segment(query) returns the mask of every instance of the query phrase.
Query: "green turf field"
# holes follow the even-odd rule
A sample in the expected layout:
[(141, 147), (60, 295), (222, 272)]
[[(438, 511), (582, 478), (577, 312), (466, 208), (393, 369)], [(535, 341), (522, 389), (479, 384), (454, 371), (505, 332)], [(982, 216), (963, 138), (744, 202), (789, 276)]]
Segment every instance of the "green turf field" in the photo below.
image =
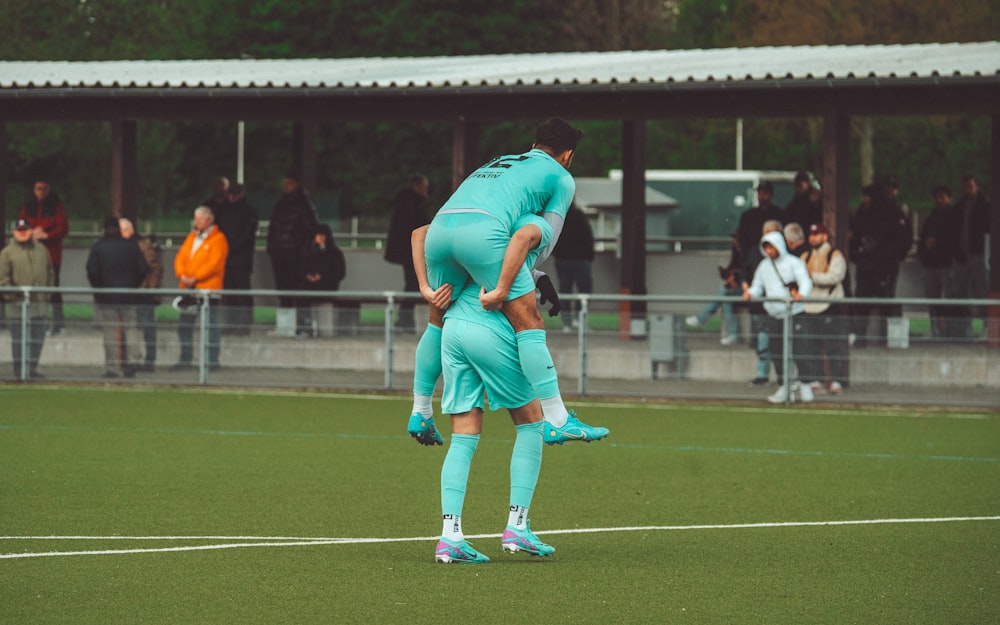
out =
[(762, 406), (654, 404), (573, 404), (584, 420), (612, 428), (608, 441), (545, 448), (542, 473), (531, 512), (533, 529), (558, 551), (545, 560), (500, 554), (499, 537), (507, 518), (508, 464), (514, 434), (506, 414), (490, 413), (472, 470), (463, 523), (475, 546), (494, 559), (484, 566), (434, 565), (433, 550), (440, 529), (439, 470), (446, 448), (421, 448), (404, 434), (409, 401), (406, 397), (0, 386), (0, 450), (4, 469), (0, 499), (0, 624), (422, 623), (987, 624), (1000, 620), (1000, 419), (997, 414), (771, 408)]

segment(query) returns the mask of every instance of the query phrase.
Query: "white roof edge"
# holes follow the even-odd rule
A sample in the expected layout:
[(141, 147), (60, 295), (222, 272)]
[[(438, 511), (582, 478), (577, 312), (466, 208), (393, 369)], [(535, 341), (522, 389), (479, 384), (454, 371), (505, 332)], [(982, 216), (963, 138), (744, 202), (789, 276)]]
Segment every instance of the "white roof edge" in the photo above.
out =
[(139, 88), (230, 87), (345, 88), (546, 85), (705, 83), (801, 80), (933, 79), (970, 78), (1000, 80), (1000, 41), (960, 43), (813, 46), (588, 52), (524, 53), (460, 56), (305, 59), (239, 59), (107, 61), (0, 61), (0, 88), (98, 88), (134, 85)]

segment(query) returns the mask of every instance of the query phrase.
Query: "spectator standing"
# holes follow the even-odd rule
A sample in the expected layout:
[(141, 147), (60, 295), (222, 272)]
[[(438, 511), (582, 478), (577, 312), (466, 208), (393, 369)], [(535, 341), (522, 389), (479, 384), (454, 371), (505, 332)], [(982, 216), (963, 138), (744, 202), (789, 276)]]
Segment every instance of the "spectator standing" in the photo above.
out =
[[(575, 286), (577, 293), (588, 294), (593, 292), (592, 264), (595, 256), (594, 245), (594, 235), (588, 219), (581, 209), (573, 202), (568, 210), (561, 234), (552, 252), (559, 281), (559, 291), (564, 294), (571, 294)], [(560, 316), (565, 330), (578, 327), (580, 306), (579, 302), (571, 301), (561, 308)]]
[[(228, 254), (228, 244), (224, 235), (214, 223), (214, 216), (210, 208), (201, 206), (194, 210), (194, 229), (187, 237), (176, 255), (174, 268), (181, 289), (218, 290), (223, 289), (226, 258)], [(180, 358), (174, 369), (184, 369), (192, 366), (194, 326), (198, 313), (181, 312), (178, 329), (180, 345)], [(218, 299), (210, 298), (209, 303), (208, 336), (208, 367), (213, 370), (219, 369), (220, 335), (218, 314), (219, 304)]]
[[(862, 191), (871, 201), (863, 201), (851, 220), (851, 257), (856, 263), (857, 274), (855, 295), (860, 298), (893, 298), (894, 277), (898, 272), (898, 265), (901, 259), (901, 240), (906, 237), (906, 222), (898, 207), (888, 196), (886, 183), (869, 185)], [(877, 318), (877, 337), (880, 342), (886, 340), (886, 319), (892, 312), (892, 307), (887, 305), (870, 306), (854, 305), (856, 314), (852, 320), (852, 333), (856, 335), (856, 347), (866, 346), (869, 317), (874, 309)]]
[[(335, 243), (331, 229), (328, 225), (320, 223), (314, 230), (314, 239), (304, 248), (301, 260), (302, 277), (298, 289), (306, 291), (319, 291), (328, 292), (337, 291), (346, 274), (346, 264), (344, 254)], [(316, 336), (314, 320), (311, 313), (308, 313), (309, 329), (301, 328), (297, 331), (296, 338), (307, 338)], [(304, 303), (304, 307), (310, 308), (323, 300), (309, 297)]]
[[(407, 186), (396, 194), (393, 201), (393, 213), (387, 236), (385, 261), (403, 266), (404, 292), (419, 292), (419, 285), (413, 263), (411, 240), (411, 235), (414, 230), (430, 223), (428, 198), (429, 194), (429, 179), (423, 175), (413, 174), (407, 180)], [(415, 300), (403, 300), (399, 307), (399, 317), (396, 323), (397, 330), (409, 333), (416, 332), (414, 313)]]
[[(922, 266), (922, 278), (925, 297), (932, 299), (939, 299), (947, 297), (948, 281), (956, 253), (958, 220), (951, 202), (952, 193), (950, 188), (940, 184), (932, 189), (934, 207), (920, 229), (917, 245), (917, 254)], [(955, 316), (948, 307), (929, 306), (931, 338), (941, 338), (951, 335), (949, 319)]]
[[(762, 386), (768, 383), (770, 374), (771, 362), (770, 341), (768, 331), (768, 315), (761, 303), (750, 301), (749, 306), (751, 321), (751, 339), (757, 355), (756, 375), (749, 383), (753, 386)], [(741, 285), (744, 292), (749, 288), (752, 279), (760, 263), (765, 257), (760, 246), (761, 237), (771, 232), (782, 232), (780, 219), (769, 219), (761, 225), (761, 234), (745, 258), (741, 271), (742, 281)]]
[(809, 295), (812, 290), (812, 283), (804, 263), (787, 252), (783, 235), (779, 232), (770, 232), (762, 236), (760, 248), (764, 257), (753, 276), (753, 281), (743, 294), (744, 300), (762, 297), (792, 299), (790, 307), (784, 301), (765, 301), (763, 305), (768, 315), (769, 348), (781, 386), (776, 393), (768, 397), (770, 403), (782, 403), (794, 400), (794, 392), (798, 389), (802, 402), (810, 402), (814, 399), (810, 384), (800, 384), (798, 376), (784, 370), (784, 326), (790, 313), (789, 360), (797, 366), (800, 373), (805, 369), (800, 338), (803, 334), (802, 320), (803, 304), (801, 300)]
[[(33, 239), (33, 226), (25, 219), (21, 218), (16, 221), (12, 240), (0, 253), (0, 287), (51, 287), (55, 285), (55, 276), (48, 249)], [(12, 342), (12, 359), (15, 377), (22, 379), (42, 378), (37, 369), (46, 333), (46, 315), (50, 294), (32, 291), (29, 295), (27, 329), (27, 355), (23, 350), (23, 294), (19, 292), (3, 294), (5, 301), (11, 305), (8, 321)]]
[(813, 223), (822, 223), (822, 209), (815, 191), (811, 174), (802, 170), (794, 176), (794, 196), (783, 212), (781, 219), (784, 226), (790, 223), (798, 223), (804, 231), (808, 229)]
[[(127, 378), (134, 377), (142, 357), (142, 350), (137, 321), (137, 309), (138, 299), (135, 294), (99, 293), (94, 294), (95, 306), (95, 320), (102, 329), (105, 358), (105, 378), (117, 378), (120, 374)], [(136, 241), (123, 236), (118, 217), (110, 216), (105, 219), (103, 237), (92, 246), (86, 264), (86, 270), (89, 283), (94, 289), (137, 289), (149, 273), (149, 267)]]
[[(741, 255), (741, 265), (745, 266), (748, 258), (759, 254), (759, 244), (762, 234), (764, 223), (771, 220), (779, 222), (779, 228), (783, 215), (782, 209), (772, 203), (774, 191), (772, 182), (763, 181), (758, 184), (756, 190), (757, 206), (746, 210), (741, 214), (737, 230), (738, 243)], [(752, 277), (752, 271), (755, 267), (750, 267), (751, 273), (742, 272), (743, 279), (748, 282)]]
[[(725, 333), (720, 342), (723, 346), (728, 346), (737, 342), (739, 337), (739, 326), (732, 302), (715, 301), (707, 303), (698, 314), (687, 317), (685, 321), (688, 327), (697, 327), (703, 325), (720, 309), (722, 310), (722, 320)], [(740, 253), (737, 233), (734, 232), (732, 236), (731, 254), (729, 264), (725, 267), (719, 267), (719, 272), (723, 283), (716, 295), (733, 297), (742, 295), (740, 264)]]
[[(33, 188), (33, 195), (21, 206), (18, 217), (27, 220), (33, 230), (32, 235), (35, 240), (41, 242), (48, 251), (54, 272), (54, 286), (60, 286), (60, 273), (64, 240), (69, 232), (69, 224), (65, 208), (58, 195), (52, 191), (49, 181), (44, 178), (36, 178)], [(62, 335), (65, 331), (65, 321), (62, 295), (54, 292), (50, 299), (53, 310), (53, 318), (52, 335)]]
[[(989, 282), (988, 271), (985, 260), (985, 235), (990, 232), (990, 205), (988, 200), (982, 193), (975, 178), (971, 175), (965, 175), (962, 179), (962, 198), (955, 204), (958, 226), (958, 240), (951, 280), (952, 288), (950, 298), (963, 298), (986, 299), (989, 293)], [(969, 314), (983, 319), (983, 328), (986, 329), (985, 307), (978, 307)], [(966, 336), (972, 338), (971, 316), (966, 324)]]
[(227, 202), (212, 210), (216, 214), (215, 223), (225, 236), (230, 249), (226, 262), (222, 305), (224, 333), (239, 335), (249, 335), (253, 320), (253, 296), (234, 292), (250, 290), (259, 220), (258, 213), (247, 201), (244, 185), (236, 183), (227, 187), (226, 194)]
[(218, 210), (228, 204), (228, 190), (230, 186), (230, 182), (228, 178), (223, 176), (219, 176), (213, 181), (212, 192), (211, 196), (201, 204), (212, 209), (214, 214), (218, 215)]
[(784, 225), (783, 232), (785, 239), (788, 252), (796, 257), (800, 257), (811, 249), (810, 244), (806, 239), (804, 226), (796, 222), (789, 222)]
[[(306, 189), (302, 187), (299, 174), (290, 172), (285, 175), (282, 183), (283, 195), (273, 208), (268, 226), (267, 251), (271, 261), (276, 290), (295, 290), (298, 286), (301, 273), (299, 264), (303, 250), (309, 242), (318, 224), (316, 209)], [(279, 297), (279, 305), (283, 308), (295, 308), (298, 303), (294, 297)], [(301, 322), (306, 311), (296, 314), (296, 326)]]
[[(149, 270), (139, 287), (141, 289), (161, 289), (163, 274), (162, 251), (152, 236), (146, 237), (138, 235), (132, 222), (126, 218), (120, 218), (119, 223), (121, 230), (121, 236), (125, 239), (134, 239), (143, 255)], [(155, 295), (137, 295), (136, 300), (136, 307), (137, 325), (145, 343), (144, 361), (139, 370), (149, 372), (154, 371), (157, 354), (157, 342), (156, 307), (159, 302), (159, 297)]]
[[(810, 383), (813, 392), (826, 389), (832, 394), (840, 394), (848, 382), (848, 341), (843, 306), (829, 302), (806, 302), (804, 306), (802, 345), (802, 361), (806, 369), (799, 372), (803, 384)], [(810, 249), (801, 255), (813, 284), (812, 296), (838, 300), (847, 297), (844, 282), (847, 276), (847, 262), (844, 254), (830, 243), (828, 230), (824, 224), (813, 224), (810, 228), (808, 237)], [(829, 369), (829, 380), (824, 372)]]
[[(898, 261), (894, 266), (894, 271), (891, 275), (890, 282), (888, 289), (891, 297), (895, 297), (901, 263), (906, 259), (912, 249), (914, 237), (912, 216), (909, 206), (899, 198), (899, 182), (893, 177), (888, 177), (885, 182), (887, 198), (894, 214), (898, 215), (897, 233)], [(893, 316), (902, 316), (902, 307), (898, 306)]]

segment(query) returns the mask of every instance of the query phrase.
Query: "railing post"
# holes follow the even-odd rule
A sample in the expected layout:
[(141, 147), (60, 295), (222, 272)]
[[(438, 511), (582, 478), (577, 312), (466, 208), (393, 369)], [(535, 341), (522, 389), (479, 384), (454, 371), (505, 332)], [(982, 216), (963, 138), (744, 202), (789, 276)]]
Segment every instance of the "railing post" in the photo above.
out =
[(786, 391), (785, 403), (790, 404), (794, 402), (790, 368), (792, 361), (791, 355), (792, 343), (792, 339), (791, 335), (793, 322), (792, 311), (794, 302), (788, 299), (785, 303), (786, 308), (785, 315), (782, 326), (782, 338), (783, 352), (782, 356), (783, 372), (783, 379), (782, 383)]
[(208, 344), (209, 308), (209, 299), (207, 294), (198, 292), (196, 297), (199, 297), (199, 334), (198, 351), (199, 383), (203, 385), (207, 384), (208, 364), (207, 360)]
[(24, 381), (28, 379), (29, 368), (28, 363), (30, 356), (29, 348), (30, 344), (29, 338), (30, 334), (30, 299), (31, 287), (23, 287), (23, 297), (20, 323), (21, 327), (21, 335), (20, 340), (21, 346), (20, 373), (20, 380)]
[(384, 377), (384, 387), (391, 390), (393, 386), (394, 337), (393, 334), (394, 292), (386, 292), (385, 295), (387, 299), (385, 310), (384, 330), (385, 342), (386, 361)]
[(587, 343), (588, 313), (589, 303), (587, 295), (583, 294), (580, 298), (579, 320), (578, 331), (578, 350), (579, 354), (578, 369), (578, 378), (577, 393), (582, 396), (586, 394), (587, 360)]

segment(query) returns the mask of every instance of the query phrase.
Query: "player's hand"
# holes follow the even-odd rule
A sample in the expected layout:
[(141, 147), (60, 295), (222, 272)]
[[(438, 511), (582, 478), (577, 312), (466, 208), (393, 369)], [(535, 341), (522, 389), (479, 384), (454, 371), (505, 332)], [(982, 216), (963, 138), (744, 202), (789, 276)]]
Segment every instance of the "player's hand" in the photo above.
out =
[(557, 292), (548, 275), (541, 275), (538, 279), (535, 286), (540, 293), (540, 304), (552, 303), (548, 313), (549, 317), (555, 317), (561, 312), (561, 304)]
[(428, 286), (422, 286), (420, 290), (424, 298), (428, 303), (437, 308), (443, 310), (450, 306), (452, 295), (452, 286), (446, 283), (434, 291)]
[(507, 294), (495, 289), (488, 291), (483, 287), (481, 290), (479, 298), (482, 306), (485, 310), (499, 310), (503, 305), (506, 300)]

